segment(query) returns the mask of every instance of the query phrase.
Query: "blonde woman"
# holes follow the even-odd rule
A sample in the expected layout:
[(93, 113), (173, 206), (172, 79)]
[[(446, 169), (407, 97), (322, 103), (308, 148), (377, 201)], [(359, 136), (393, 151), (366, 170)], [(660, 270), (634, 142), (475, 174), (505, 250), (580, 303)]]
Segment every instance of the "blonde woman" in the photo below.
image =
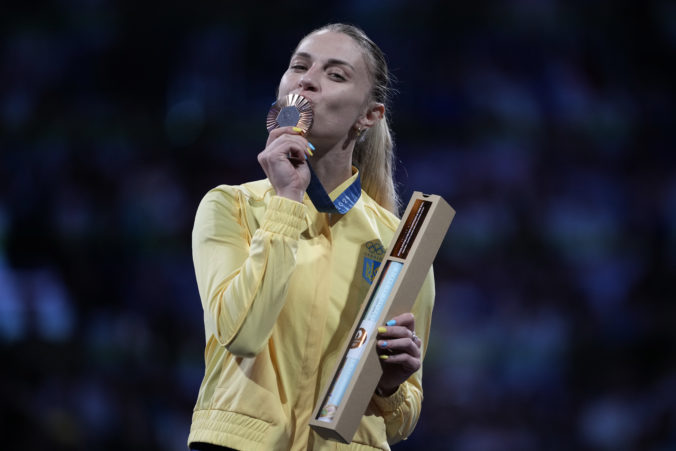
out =
[[(398, 225), (398, 203), (392, 175), (393, 145), (387, 121), (388, 71), (382, 52), (359, 28), (336, 23), (313, 31), (300, 41), (279, 84), (278, 95), (299, 94), (311, 101), (315, 122), (307, 135), (297, 128), (283, 127), (272, 130), (258, 160), (268, 178), (238, 186), (219, 186), (207, 194), (198, 207), (193, 234), (193, 259), (204, 312), (206, 341), (205, 374), (194, 411), (188, 445), (194, 450), (389, 449), (389, 445), (410, 436), (419, 417), (422, 399), (422, 359), (428, 335), (434, 295), (432, 276), (428, 277), (411, 313), (400, 315), (379, 328), (377, 344), (384, 372), (351, 445), (326, 441), (308, 427), (313, 408), (336, 363), (342, 345), (358, 313), (379, 262)], [(358, 195), (347, 213), (321, 212), (306, 193), (311, 177), (310, 166), (332, 200), (356, 186)]]

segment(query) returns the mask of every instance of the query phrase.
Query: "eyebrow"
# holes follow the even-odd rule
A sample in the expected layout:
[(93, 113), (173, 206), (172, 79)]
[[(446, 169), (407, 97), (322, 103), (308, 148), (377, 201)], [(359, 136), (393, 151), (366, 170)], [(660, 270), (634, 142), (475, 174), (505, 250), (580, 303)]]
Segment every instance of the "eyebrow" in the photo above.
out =
[[(332, 58), (331, 58), (327, 60), (327, 65), (341, 65), (349, 67), (352, 71), (355, 71), (355, 69), (353, 65), (352, 65), (346, 61), (338, 59)], [(297, 52), (292, 56), (298, 56), (304, 58), (306, 58), (311, 60), (314, 58), (309, 53), (303, 52)]]

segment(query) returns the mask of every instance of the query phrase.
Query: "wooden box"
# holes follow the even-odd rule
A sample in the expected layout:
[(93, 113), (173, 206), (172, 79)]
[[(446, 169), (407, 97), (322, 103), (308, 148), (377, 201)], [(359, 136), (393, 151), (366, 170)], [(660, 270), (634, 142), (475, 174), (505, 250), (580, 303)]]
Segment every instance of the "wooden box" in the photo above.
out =
[(388, 250), (385, 255), (342, 351), (342, 357), (337, 364), (329, 383), (319, 397), (309, 424), (322, 437), (350, 444), (381, 376), (382, 370), (376, 349), (377, 328), (393, 317), (411, 310), (439, 248), (456, 212), (439, 196), (414, 192)]

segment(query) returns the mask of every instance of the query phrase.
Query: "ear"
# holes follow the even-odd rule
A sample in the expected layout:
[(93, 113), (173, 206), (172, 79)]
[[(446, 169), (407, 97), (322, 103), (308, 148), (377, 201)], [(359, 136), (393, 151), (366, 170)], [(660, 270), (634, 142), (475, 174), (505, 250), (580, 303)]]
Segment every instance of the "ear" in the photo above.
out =
[(356, 124), (358, 129), (367, 129), (371, 127), (384, 117), (385, 112), (385, 108), (383, 104), (376, 102), (372, 102), (369, 106), (365, 113), (359, 118)]

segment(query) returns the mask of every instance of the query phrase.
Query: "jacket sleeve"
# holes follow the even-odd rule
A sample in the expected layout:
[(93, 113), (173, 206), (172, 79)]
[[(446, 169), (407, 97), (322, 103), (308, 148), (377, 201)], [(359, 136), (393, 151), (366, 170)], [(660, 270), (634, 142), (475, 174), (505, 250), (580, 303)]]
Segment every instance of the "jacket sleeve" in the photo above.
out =
[[(400, 385), (396, 392), (387, 397), (372, 396), (376, 406), (380, 409), (386, 424), (386, 430), (388, 443), (393, 444), (405, 439), (412, 433), (419, 418), (423, 401), (422, 378), (422, 364), (420, 369), (410, 377), (407, 381)], [(434, 279), (432, 269), (430, 270), (412, 310), (415, 318), (415, 331), (422, 341), (422, 358), (424, 359), (428, 343), (432, 311), (434, 303)]]
[(207, 339), (210, 333), (233, 354), (244, 357), (251, 357), (259, 352), (268, 340), (285, 299), (290, 277), (295, 267), (299, 236), (305, 225), (305, 205), (285, 198), (274, 196), (268, 204), (260, 228), (250, 237), (243, 210), (243, 194), (231, 187), (220, 187), (208, 192), (198, 207), (192, 237), (193, 259), (197, 282), (204, 311)]

